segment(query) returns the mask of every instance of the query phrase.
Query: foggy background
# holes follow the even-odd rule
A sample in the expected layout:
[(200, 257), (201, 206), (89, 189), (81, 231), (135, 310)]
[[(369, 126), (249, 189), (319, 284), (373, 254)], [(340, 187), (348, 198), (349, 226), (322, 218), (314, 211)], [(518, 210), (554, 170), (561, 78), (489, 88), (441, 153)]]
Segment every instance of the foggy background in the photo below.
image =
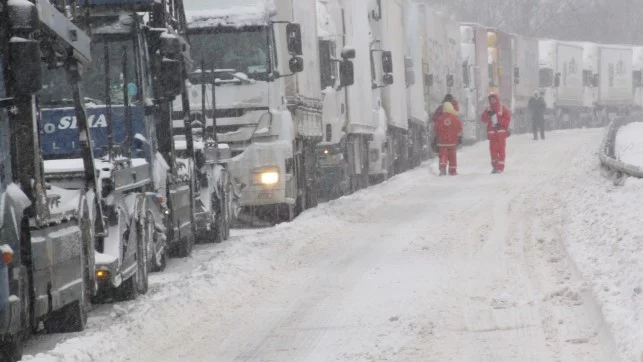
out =
[(473, 22), (510, 32), (524, 35), (561, 40), (586, 41), (615, 44), (643, 44), (643, 22), (640, 11), (643, 0), (420, 0), (431, 5), (437, 10), (453, 15), (458, 21)]

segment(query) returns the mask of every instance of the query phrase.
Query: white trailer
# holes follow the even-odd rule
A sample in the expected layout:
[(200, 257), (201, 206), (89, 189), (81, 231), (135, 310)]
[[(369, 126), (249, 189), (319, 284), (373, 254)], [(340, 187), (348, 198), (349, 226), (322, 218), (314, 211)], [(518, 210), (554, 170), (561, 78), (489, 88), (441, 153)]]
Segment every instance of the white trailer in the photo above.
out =
[(388, 119), (387, 137), (389, 161), (392, 165), (393, 173), (397, 174), (406, 171), (408, 167), (408, 130), (409, 126), (406, 93), (406, 84), (405, 80), (406, 72), (405, 66), (404, 7), (405, 3), (401, 1), (376, 1), (374, 10), (379, 13), (380, 18), (377, 23), (380, 31), (379, 38), (382, 47), (390, 51), (391, 58), (383, 59), (383, 68), (385, 73), (392, 74), (394, 81), (387, 87), (383, 88), (382, 95), (382, 103)]
[[(189, 77), (193, 85), (189, 93), (189, 103), (194, 117), (205, 119), (208, 128), (215, 128), (218, 141), (230, 145), (232, 157), (227, 163), (233, 179), (242, 184), (240, 206), (253, 215), (291, 219), (300, 211), (317, 205), (315, 145), (322, 139), (322, 102), (316, 12), (316, 0), (209, 0), (196, 0), (187, 4), (188, 25), (195, 67)], [(182, 105), (175, 101), (174, 107), (179, 110)], [(182, 120), (174, 127), (182, 127)]]
[(514, 92), (513, 96), (514, 104), (513, 117), (514, 129), (521, 133), (527, 132), (530, 128), (530, 119), (528, 111), (528, 103), (534, 92), (538, 92), (539, 74), (538, 54), (539, 48), (537, 39), (518, 35), (513, 35), (514, 83)]
[(406, 70), (405, 77), (407, 95), (407, 112), (409, 119), (409, 138), (408, 147), (410, 165), (414, 167), (418, 166), (422, 161), (430, 156), (430, 145), (428, 137), (429, 114), (425, 108), (424, 99), (424, 85), (423, 78), (419, 76), (422, 74), (423, 46), (425, 39), (425, 32), (426, 26), (419, 10), (420, 5), (410, 0), (405, 0), (405, 7), (404, 21), (405, 29), (405, 66)]
[[(369, 50), (368, 33), (362, 30), (367, 26), (366, 9), (366, 4), (360, 1), (317, 0), (317, 14), (323, 100), (322, 114), (324, 138), (317, 146), (319, 190), (321, 198), (330, 199), (345, 195), (367, 185), (368, 181), (368, 141), (372, 139), (377, 127), (372, 112), (370, 89)], [(358, 64), (355, 70), (351, 59)]]
[(480, 120), (481, 115), (487, 104), (487, 96), (489, 92), (489, 75), (487, 41), (487, 32), (486, 27), (478, 24), (464, 24), (460, 26), (461, 34), (461, 47), (463, 74), (463, 98), (460, 102), (460, 112), (463, 118), (463, 139), (465, 143), (470, 143), (486, 138), (486, 130)]
[[(370, 91), (373, 119), (377, 127), (372, 140), (368, 143), (369, 157), (369, 175), (370, 181), (377, 182), (387, 178), (393, 174), (393, 162), (394, 158), (392, 145), (388, 140), (388, 115), (384, 108), (383, 97), (383, 90), (394, 82), (391, 52), (382, 45), (382, 18), (383, 10), (379, 0), (351, 0), (351, 11), (354, 21), (352, 28), (355, 34), (368, 32), (369, 56), (370, 85)], [(368, 21), (368, 26), (356, 27), (365, 16)], [(359, 92), (361, 85), (348, 92)]]
[(570, 42), (563, 42), (552, 40), (539, 40), (539, 47), (541, 90), (545, 97), (548, 107), (552, 111), (546, 115), (553, 123), (553, 128), (568, 128), (574, 126), (580, 118), (584, 103), (584, 91), (582, 70), (584, 53), (583, 47)]
[(643, 46), (634, 46), (633, 49), (633, 78), (634, 98), (633, 103), (635, 108), (639, 111), (643, 110), (643, 50)]
[(584, 89), (583, 94), (583, 104), (582, 111), (580, 115), (580, 121), (577, 127), (586, 127), (597, 126), (599, 118), (598, 115), (596, 105), (598, 98), (599, 71), (598, 64), (598, 45), (590, 42), (569, 42), (572, 44), (577, 45), (583, 48), (583, 85)]
[(607, 109), (608, 117), (612, 117), (617, 113), (621, 113), (630, 109), (633, 104), (633, 82), (632, 77), (633, 73), (633, 50), (631, 46), (608, 45), (598, 45), (599, 80), (597, 106), (602, 109)]

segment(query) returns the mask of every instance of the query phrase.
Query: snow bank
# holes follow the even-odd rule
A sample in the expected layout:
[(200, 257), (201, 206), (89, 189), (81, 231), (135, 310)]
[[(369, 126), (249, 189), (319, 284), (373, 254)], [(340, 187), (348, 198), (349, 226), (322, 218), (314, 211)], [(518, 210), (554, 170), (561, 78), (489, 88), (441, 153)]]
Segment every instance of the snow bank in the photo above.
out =
[(615, 154), (616, 158), (627, 164), (634, 165), (634, 166), (643, 167), (643, 122), (634, 122), (636, 123), (631, 123), (620, 128), (617, 133), (616, 140)]
[[(630, 178), (626, 180), (623, 187), (615, 186), (599, 173), (599, 164), (594, 155), (588, 155), (577, 163), (577, 167), (573, 170), (568, 184), (559, 186), (565, 202), (565, 242), (569, 253), (586, 280), (591, 282), (594, 294), (622, 354), (630, 361), (643, 361), (643, 224), (641, 220), (643, 200), (643, 180)], [(634, 153), (622, 151), (628, 141), (643, 140), (643, 123), (629, 125), (620, 132), (617, 144), (621, 150), (621, 156), (630, 157)], [(639, 152), (643, 149), (639, 146)]]

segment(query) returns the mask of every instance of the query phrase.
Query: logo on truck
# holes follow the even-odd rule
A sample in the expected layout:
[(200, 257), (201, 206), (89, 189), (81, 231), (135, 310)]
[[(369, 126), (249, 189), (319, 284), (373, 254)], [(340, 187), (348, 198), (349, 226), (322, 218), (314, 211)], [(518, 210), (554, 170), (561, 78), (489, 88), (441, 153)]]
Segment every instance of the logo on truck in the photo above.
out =
[[(54, 123), (49, 122), (44, 124), (43, 127), (44, 132), (49, 134), (58, 131), (56, 130), (77, 129), (77, 120), (76, 116), (64, 116), (59, 119), (57, 127)], [(103, 114), (98, 115), (88, 115), (88, 123), (90, 128), (106, 128), (107, 126), (106, 116)]]

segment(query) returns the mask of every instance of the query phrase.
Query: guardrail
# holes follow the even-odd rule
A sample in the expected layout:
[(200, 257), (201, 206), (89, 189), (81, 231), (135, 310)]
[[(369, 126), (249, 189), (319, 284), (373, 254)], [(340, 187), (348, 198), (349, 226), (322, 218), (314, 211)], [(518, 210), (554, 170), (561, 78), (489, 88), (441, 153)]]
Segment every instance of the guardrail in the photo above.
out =
[(599, 158), (603, 166), (609, 170), (615, 173), (617, 178), (621, 178), (625, 175), (639, 178), (643, 178), (643, 171), (640, 167), (628, 164), (616, 159), (615, 152), (616, 135), (620, 127), (629, 123), (632, 121), (629, 117), (623, 117), (613, 120), (608, 126), (599, 153)]

